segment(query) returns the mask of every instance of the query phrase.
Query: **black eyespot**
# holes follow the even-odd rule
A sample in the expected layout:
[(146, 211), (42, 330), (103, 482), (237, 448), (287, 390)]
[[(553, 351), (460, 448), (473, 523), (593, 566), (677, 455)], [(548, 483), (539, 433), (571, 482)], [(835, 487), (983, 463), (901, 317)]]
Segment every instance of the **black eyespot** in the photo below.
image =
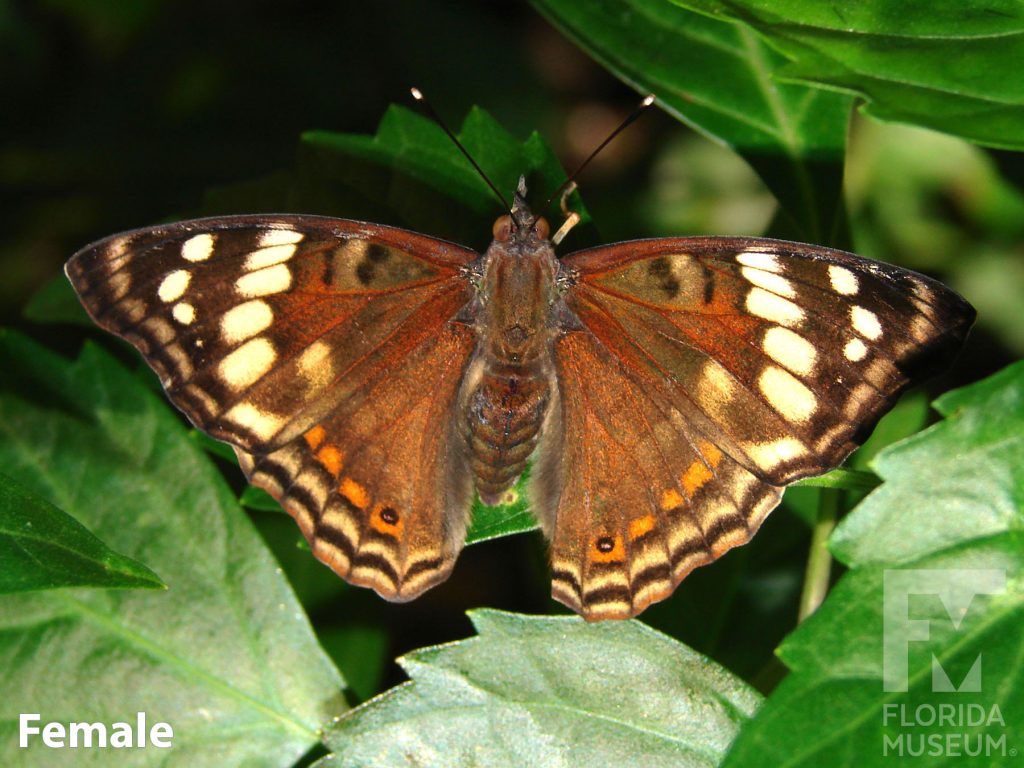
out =
[(596, 549), (602, 553), (608, 553), (612, 551), (614, 547), (614, 540), (610, 537), (602, 537), (596, 540)]
[(384, 507), (379, 514), (382, 521), (390, 525), (396, 525), (399, 520), (399, 514), (392, 508), (388, 507)]
[(369, 261), (363, 261), (358, 264), (356, 268), (356, 276), (362, 284), (367, 285), (373, 280), (376, 271), (373, 263)]

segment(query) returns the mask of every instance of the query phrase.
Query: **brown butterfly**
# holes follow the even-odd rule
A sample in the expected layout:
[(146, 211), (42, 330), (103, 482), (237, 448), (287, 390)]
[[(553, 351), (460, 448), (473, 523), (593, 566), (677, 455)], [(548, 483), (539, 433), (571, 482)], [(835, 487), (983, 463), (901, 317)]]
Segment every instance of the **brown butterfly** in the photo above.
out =
[(553, 596), (590, 620), (630, 617), (669, 595), (689, 572), (750, 539), (790, 482), (840, 465), (909, 384), (949, 364), (973, 321), (974, 311), (961, 297), (925, 276), (827, 248), (758, 238), (689, 237), (631, 241), (556, 257), (547, 222), (530, 213), (522, 180), (509, 214), (496, 220), (493, 243), (482, 256), (461, 246), (401, 229), (342, 219), (289, 215), (232, 216), (189, 221), (119, 234), (86, 247), (68, 261), (66, 273), (95, 322), (136, 346), (159, 376), (170, 400), (198, 427), (233, 446), (250, 482), (269, 491), (297, 521), (316, 556), (352, 584), (370, 587), (389, 600), (408, 601), (448, 577), (463, 543), (474, 489), (486, 504), (500, 499), (536, 452), (530, 491), (532, 506), (551, 545)]

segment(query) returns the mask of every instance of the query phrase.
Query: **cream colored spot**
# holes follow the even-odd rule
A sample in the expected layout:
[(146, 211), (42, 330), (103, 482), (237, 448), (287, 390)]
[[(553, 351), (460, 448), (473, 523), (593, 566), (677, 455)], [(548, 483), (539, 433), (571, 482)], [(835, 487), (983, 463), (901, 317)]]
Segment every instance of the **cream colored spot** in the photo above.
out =
[(175, 304), (172, 310), (172, 316), (177, 322), (183, 325), (188, 325), (195, 321), (196, 313), (195, 309), (192, 304), (185, 302), (180, 302)]
[(911, 336), (917, 341), (922, 343), (928, 340), (931, 336), (933, 332), (932, 325), (925, 316), (919, 315), (912, 320), (910, 328)]
[(262, 233), (259, 243), (261, 247), (268, 247), (289, 244), (297, 244), (303, 240), (305, 234), (289, 229), (269, 229)]
[(121, 269), (131, 258), (131, 254), (128, 249), (131, 240), (131, 236), (115, 236), (109, 240), (104, 250), (104, 254), (107, 261), (108, 271), (115, 272)]
[(276, 353), (270, 341), (262, 336), (251, 340), (234, 350), (221, 361), (219, 368), (219, 375), (228, 385), (237, 388), (246, 387), (261, 378), (273, 365), (277, 357)]
[(194, 262), (205, 261), (212, 255), (214, 243), (214, 236), (210, 233), (202, 233), (192, 237), (183, 244), (182, 249), (182, 256), (186, 261)]
[(261, 300), (252, 300), (236, 306), (224, 313), (220, 321), (220, 330), (223, 340), (230, 344), (236, 344), (257, 334), (269, 327), (273, 320), (273, 313), (269, 305)]
[(915, 278), (913, 281), (913, 290), (915, 294), (927, 308), (924, 313), (932, 317), (934, 314), (934, 307), (930, 304), (934, 299), (933, 291), (924, 283), (920, 280)]
[(780, 272), (781, 266), (775, 254), (756, 250), (748, 250), (737, 255), (736, 259), (742, 265), (772, 272)]
[(760, 443), (747, 444), (743, 446), (750, 457), (761, 467), (768, 470), (772, 470), (783, 464), (806, 454), (806, 449), (800, 441), (794, 438), (782, 438), (777, 440)]
[(720, 419), (727, 419), (729, 412), (729, 405), (735, 396), (736, 384), (726, 369), (713, 361), (708, 361), (704, 366), (697, 393), (698, 400), (711, 416)]
[(171, 344), (166, 347), (165, 352), (175, 365), (177, 375), (179, 379), (187, 379), (191, 377), (193, 373), (193, 369), (190, 360), (179, 344)]
[(279, 293), (288, 290), (291, 285), (291, 273), (286, 264), (278, 264), (261, 270), (245, 274), (236, 281), (236, 290), (242, 297), (251, 298)]
[(808, 375), (813, 371), (816, 364), (816, 350), (806, 339), (790, 330), (775, 325), (766, 332), (763, 341), (763, 347), (768, 355), (790, 370), (803, 375)]
[(890, 370), (889, 362), (883, 358), (876, 358), (873, 363), (869, 365), (864, 375), (865, 380), (880, 390), (884, 389), (889, 380)]
[(268, 440), (278, 433), (285, 422), (285, 418), (260, 409), (250, 403), (238, 403), (225, 414), (226, 419), (246, 429), (261, 440)]
[(129, 299), (123, 304), (125, 313), (129, 321), (133, 323), (139, 323), (145, 315), (146, 311), (146, 304), (140, 299)]
[(847, 342), (844, 348), (844, 354), (847, 359), (854, 362), (860, 361), (867, 355), (868, 349), (864, 343), (859, 338), (854, 338)]
[(856, 274), (846, 268), (835, 265), (830, 265), (828, 269), (830, 282), (834, 290), (839, 293), (845, 295), (853, 295), (857, 293), (859, 289), (859, 282)]
[(790, 281), (780, 275), (775, 273), (749, 267), (743, 267), (741, 270), (742, 275), (751, 283), (767, 290), (773, 293), (792, 298), (797, 294)]
[(876, 392), (870, 384), (862, 383), (853, 389), (847, 402), (844, 408), (844, 415), (851, 420), (856, 418)]
[(773, 365), (765, 368), (758, 380), (758, 385), (768, 401), (783, 417), (790, 421), (802, 422), (807, 420), (815, 411), (817, 404), (816, 398), (806, 386), (788, 372)]
[(298, 359), (298, 368), (310, 387), (317, 389), (324, 387), (330, 382), (333, 376), (333, 368), (330, 358), (330, 347), (326, 342), (316, 341), (305, 350)]
[(758, 287), (751, 290), (747, 297), (746, 304), (747, 310), (753, 314), (779, 324), (788, 326), (796, 324), (803, 320), (805, 316), (804, 311), (796, 304), (775, 294)]
[(860, 334), (868, 339), (875, 340), (882, 336), (882, 330), (881, 325), (876, 315), (872, 312), (862, 307), (854, 305), (851, 309), (851, 319), (854, 329)]
[(120, 271), (112, 274), (109, 280), (111, 291), (111, 298), (116, 301), (120, 299), (128, 292), (130, 285), (130, 275), (125, 271)]
[(256, 271), (289, 260), (294, 254), (297, 247), (295, 244), (281, 244), (268, 247), (264, 247), (251, 253), (247, 258), (244, 265), (244, 269), (248, 271)]
[(312, 502), (314, 510), (319, 510), (323, 508), (326, 503), (330, 488), (328, 485), (321, 480), (319, 473), (307, 471), (296, 478), (294, 485), (301, 490), (306, 492)]
[(177, 334), (173, 326), (161, 317), (152, 317), (145, 320), (140, 327), (148, 333), (151, 338), (161, 345), (165, 345), (171, 342), (175, 338)]
[(161, 300), (165, 302), (171, 302), (176, 300), (184, 294), (188, 287), (191, 277), (190, 273), (186, 270), (175, 270), (164, 277), (158, 289), (158, 295)]

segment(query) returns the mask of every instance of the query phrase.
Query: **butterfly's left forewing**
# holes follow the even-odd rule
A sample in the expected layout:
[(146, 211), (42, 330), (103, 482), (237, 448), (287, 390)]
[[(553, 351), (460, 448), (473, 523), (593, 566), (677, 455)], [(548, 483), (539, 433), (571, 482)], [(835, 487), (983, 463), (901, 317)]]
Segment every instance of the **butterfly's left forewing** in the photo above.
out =
[(558, 451), (566, 456), (565, 480), (555, 472), (538, 472), (535, 500), (552, 538), (556, 596), (589, 618), (630, 616), (669, 594), (687, 571), (748, 539), (781, 496), (781, 485), (836, 467), (867, 435), (908, 384), (947, 365), (961, 345), (975, 313), (959, 296), (924, 276), (828, 249), (764, 239), (688, 238), (628, 242), (577, 253), (562, 259), (571, 283), (565, 301), (580, 323), (555, 343), (555, 355), (561, 400), (560, 415), (540, 458), (542, 470)]
[(100, 325), (134, 344), (158, 374), (170, 399), (199, 427), (234, 446), (251, 481), (269, 490), (298, 521), (317, 555), (349, 581), (371, 587), (390, 599), (409, 599), (446, 576), (462, 543), (472, 483), (452, 416), (459, 386), (473, 349), (472, 331), (451, 321), (468, 299), (470, 289), (462, 269), (477, 256), (472, 251), (415, 233), (360, 222), (304, 216), (241, 216), (185, 222), (118, 235), (85, 248), (70, 260), (66, 271), (89, 313)]

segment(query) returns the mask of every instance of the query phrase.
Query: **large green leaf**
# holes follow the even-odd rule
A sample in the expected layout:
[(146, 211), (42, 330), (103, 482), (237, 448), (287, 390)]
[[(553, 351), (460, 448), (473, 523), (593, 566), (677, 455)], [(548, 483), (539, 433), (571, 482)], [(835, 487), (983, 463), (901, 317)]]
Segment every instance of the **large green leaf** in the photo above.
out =
[(718, 765), (737, 729), (756, 710), (761, 696), (730, 673), (681, 644), (635, 621), (588, 624), (576, 617), (530, 617), (481, 609), (470, 614), (480, 637), (417, 651), (399, 660), (412, 680), (359, 707), (327, 730), (326, 739), (334, 754), (317, 764), (320, 768), (339, 766), (442, 766), (446, 768), (498, 766), (595, 766), (689, 767)]
[(28, 488), (67, 510), (116, 550), (149, 563), (169, 585), (166, 591), (65, 589), (0, 597), (0, 765), (118, 765), (110, 750), (48, 750), (36, 739), (28, 751), (17, 748), (18, 713), (39, 712), (43, 721), (134, 722), (135, 712), (146, 712), (150, 722), (169, 722), (175, 733), (172, 750), (140, 750), (120, 758), (134, 765), (166, 764), (287, 766), (318, 741), (317, 728), (345, 708), (339, 698), (341, 679), (318, 646), (299, 604), (215, 466), (187, 434), (187, 430), (159, 397), (107, 355), (90, 345), (73, 364), (18, 336), (0, 335), (0, 464)]
[(114, 552), (68, 514), (22, 486), (4, 473), (0, 473), (0, 593), (5, 593), (70, 586), (129, 587), (159, 588), (165, 586), (151, 570), (137, 561)]
[(1024, 150), (1024, 80), (1018, 71), (1024, 60), (1024, 7), (1016, 0), (883, 0), (840, 4), (801, 0), (671, 0), (681, 6), (749, 24), (794, 61), (780, 72), (790, 79), (858, 92), (868, 100), (866, 111), (882, 119), (908, 122), (951, 133), (988, 146)]
[[(394, 105), (386, 113), (375, 136), (314, 131), (306, 133), (294, 181), (295, 195), (321, 208), (326, 201), (339, 214), (404, 225), (427, 234), (481, 248), (491, 241), (491, 224), (502, 211), (502, 204), (435, 121)], [(521, 174), (528, 178), (529, 200), (540, 212), (558, 221), (557, 207), (539, 210), (539, 206), (567, 177), (549, 146), (535, 132), (524, 141), (517, 140), (483, 109), (472, 108), (457, 135), (509, 204)], [(570, 207), (587, 218), (578, 194), (574, 195)]]
[(829, 241), (837, 224), (845, 135), (851, 101), (848, 96), (802, 85), (778, 82), (776, 75), (788, 60), (765, 45), (752, 30), (673, 6), (663, 0), (533, 0), (533, 5), (570, 38), (620, 78), (644, 93), (656, 93), (659, 105), (695, 129), (736, 149), (752, 164), (793, 219), (802, 238), (817, 242)]
[[(852, 568), (817, 612), (786, 640), (778, 653), (792, 671), (740, 735), (725, 764), (732, 766), (882, 766), (895, 764), (898, 746), (918, 750), (920, 738), (932, 739), (914, 765), (1017, 765), (1016, 751), (1024, 744), (1024, 688), (1019, 683), (1024, 667), (1024, 362), (977, 384), (948, 394), (935, 403), (946, 420), (880, 453), (872, 464), (884, 481), (841, 525), (833, 539), (834, 552)], [(932, 661), (933, 655), (953, 688), (959, 688), (980, 657), (980, 690), (946, 691)], [(903, 692), (883, 683), (886, 657), (906, 687)], [(899, 608), (899, 579), (917, 580), (907, 607)], [(992, 738), (990, 752), (969, 761), (965, 756), (979, 738)], [(918, 621), (926, 632), (908, 643), (908, 621)], [(929, 713), (937, 713), (942, 705), (951, 713), (946, 722), (928, 723)], [(985, 715), (980, 725), (967, 719), (970, 708)], [(986, 570), (994, 572), (996, 585), (987, 584)], [(976, 593), (969, 605), (956, 599)], [(900, 660), (906, 660), (906, 674), (898, 673)], [(889, 612), (884, 602), (888, 583)]]

